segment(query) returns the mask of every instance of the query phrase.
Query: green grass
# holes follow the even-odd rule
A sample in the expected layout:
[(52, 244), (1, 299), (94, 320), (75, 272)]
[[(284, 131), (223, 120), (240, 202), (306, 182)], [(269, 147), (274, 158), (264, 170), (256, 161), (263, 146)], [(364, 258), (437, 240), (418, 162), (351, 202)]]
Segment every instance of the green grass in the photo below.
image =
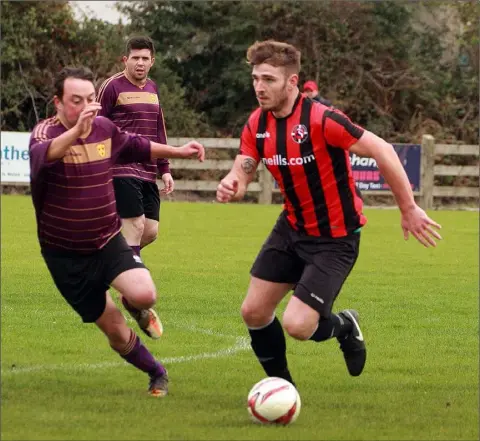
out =
[[(250, 265), (281, 209), (276, 206), (163, 203), (159, 241), (142, 252), (160, 292), (159, 309), (166, 331), (162, 340), (145, 342), (155, 355), (166, 360), (171, 379), (171, 394), (164, 399), (154, 399), (146, 395), (147, 378), (132, 367), (123, 364), (94, 325), (84, 325), (57, 292), (39, 253), (31, 200), (24, 196), (2, 196), (1, 359), (2, 378), (1, 435), (4, 440), (146, 440), (161, 439), (184, 440), (405, 440), (478, 440), (478, 212), (434, 212), (430, 214), (443, 225), (443, 240), (436, 249), (425, 249), (413, 240), (404, 243), (396, 210), (365, 210), (370, 224), (364, 229), (359, 260), (336, 303), (336, 310), (347, 306), (359, 309), (368, 349), (367, 365), (362, 377), (350, 378), (336, 343), (297, 342), (287, 336), (289, 362), (302, 398), (302, 411), (296, 423), (289, 427), (268, 427), (252, 424), (246, 410), (246, 396), (251, 386), (265, 376), (249, 348), (239, 310), (248, 282)], [(204, 355), (218, 353), (215, 359)]]

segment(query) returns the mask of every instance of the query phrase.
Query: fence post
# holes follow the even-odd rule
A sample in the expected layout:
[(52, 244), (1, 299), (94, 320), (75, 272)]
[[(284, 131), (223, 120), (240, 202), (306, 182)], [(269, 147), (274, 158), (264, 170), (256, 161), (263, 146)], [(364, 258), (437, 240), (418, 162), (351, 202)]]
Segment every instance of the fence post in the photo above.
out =
[(260, 204), (271, 204), (272, 202), (273, 178), (263, 163), (259, 173), (259, 182), (261, 189), (259, 193), (258, 202)]
[(433, 136), (427, 134), (422, 136), (421, 151), (421, 168), (422, 172), (421, 183), (421, 193), (420, 204), (424, 210), (432, 209), (433, 207), (434, 172), (435, 156), (435, 141)]

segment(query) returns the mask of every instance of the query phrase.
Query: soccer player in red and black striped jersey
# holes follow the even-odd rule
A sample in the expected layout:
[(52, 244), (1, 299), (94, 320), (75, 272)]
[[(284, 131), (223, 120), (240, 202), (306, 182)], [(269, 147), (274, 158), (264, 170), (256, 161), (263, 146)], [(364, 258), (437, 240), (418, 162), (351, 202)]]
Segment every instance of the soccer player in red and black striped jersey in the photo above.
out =
[(353, 180), (349, 159), (349, 150), (360, 156), (373, 157), (391, 188), (401, 212), (401, 224), (406, 240), (410, 233), (426, 247), (436, 245), (435, 239), (442, 239), (434, 228), (440, 228), (415, 202), (407, 176), (392, 146), (377, 136), (353, 123), (342, 112), (311, 100), (299, 92), (300, 51), (288, 44), (269, 40), (255, 43), (248, 49), (247, 59), (252, 67), (253, 84), (260, 107), (251, 114), (242, 132), (240, 150), (230, 172), (217, 187), (217, 200), (224, 203), (242, 199), (261, 161), (277, 181), (284, 198), (284, 209), (253, 264), (249, 288), (241, 309), (243, 318), (249, 330), (252, 348), (267, 374), (293, 381), (287, 365), (285, 339), (282, 327), (275, 315), (276, 307), (289, 291), (295, 289), (283, 315), (283, 326), (289, 335), (299, 340), (325, 341), (334, 337), (338, 339), (350, 375), (357, 376), (362, 373), (366, 360), (366, 349), (357, 311), (350, 309), (332, 314), (333, 303), (358, 258), (361, 230), (367, 221), (362, 211), (362, 201)]
[[(194, 140), (179, 148), (153, 142), (146, 138), (120, 131), (116, 125), (106, 118), (96, 116), (101, 107), (96, 101), (92, 72), (85, 68), (65, 68), (59, 74), (55, 84), (56, 94), (54, 98), (57, 114), (35, 126), (30, 141), (31, 192), (36, 216), (38, 237), (43, 258), (60, 293), (86, 323), (95, 323), (105, 334), (111, 346), (122, 358), (150, 376), (149, 393), (155, 397), (167, 394), (168, 379), (166, 371), (142, 343), (134, 331), (128, 327), (123, 315), (113, 301), (107, 290), (111, 285), (124, 296), (132, 307), (149, 312), (156, 301), (156, 289), (150, 274), (140, 259), (128, 245), (120, 232), (121, 221), (117, 213), (112, 178), (112, 165), (122, 163), (147, 162), (157, 158), (197, 156), (200, 161), (204, 159), (204, 148)], [(146, 333), (158, 321), (154, 313), (139, 318), (139, 325)]]

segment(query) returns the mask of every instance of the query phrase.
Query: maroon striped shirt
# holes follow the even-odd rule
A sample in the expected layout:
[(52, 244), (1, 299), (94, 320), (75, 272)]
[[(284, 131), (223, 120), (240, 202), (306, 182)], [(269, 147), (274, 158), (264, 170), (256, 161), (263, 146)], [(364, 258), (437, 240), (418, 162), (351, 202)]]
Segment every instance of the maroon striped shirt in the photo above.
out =
[(260, 108), (253, 112), (243, 130), (241, 137), (240, 154), (249, 156), (264, 164), (276, 180), (284, 197), (288, 221), (295, 230), (314, 236), (343, 237), (361, 227), (367, 222), (362, 212), (363, 203), (354, 181), (349, 158), (348, 149), (364, 134), (364, 129), (354, 124), (340, 111), (311, 100), (299, 94), (290, 115), (284, 118), (277, 118), (270, 112), (263, 112)]
[(116, 163), (128, 163), (134, 161), (148, 161), (151, 157), (150, 143), (148, 139), (132, 134), (122, 132), (108, 119), (99, 116), (94, 120), (91, 131), (86, 138), (78, 138), (62, 159), (50, 162), (46, 160), (46, 153), (52, 141), (67, 130), (56, 116), (43, 121), (36, 125), (31, 135), (29, 148), (30, 156), (32, 198), (36, 213), (38, 238), (42, 248), (50, 248), (83, 253), (93, 252), (103, 247), (121, 228), (121, 222), (117, 213), (112, 178), (112, 166)]
[[(121, 130), (144, 136), (153, 141), (163, 144), (167, 143), (166, 131), (164, 121), (163, 112), (159, 102), (158, 89), (154, 81), (149, 78), (144, 86), (140, 87), (129, 81), (124, 72), (120, 72), (105, 80), (99, 88), (97, 100), (103, 106), (99, 114), (112, 120)], [(170, 172), (168, 159), (159, 159), (144, 163), (136, 162), (128, 164), (116, 165), (113, 169), (114, 177), (133, 177), (152, 182), (156, 182), (157, 172), (161, 175)]]

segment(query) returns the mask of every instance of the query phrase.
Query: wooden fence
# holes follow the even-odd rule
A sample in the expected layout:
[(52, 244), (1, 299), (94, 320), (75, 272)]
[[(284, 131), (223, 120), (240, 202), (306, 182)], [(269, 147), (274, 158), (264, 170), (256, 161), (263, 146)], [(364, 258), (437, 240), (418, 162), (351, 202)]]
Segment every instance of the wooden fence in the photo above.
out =
[[(463, 145), (435, 144), (434, 138), (430, 135), (424, 135), (422, 139), (421, 178), (421, 190), (414, 193), (423, 208), (430, 209), (439, 205), (435, 203), (435, 198), (446, 197), (457, 199), (462, 198), (479, 198), (479, 190), (478, 183), (474, 186), (445, 186), (435, 185), (435, 178), (448, 176), (453, 177), (479, 177), (478, 161), (479, 155), (479, 145)], [(231, 138), (201, 138), (197, 140), (207, 148), (207, 158), (212, 155), (212, 151), (226, 150), (230, 152), (229, 159), (207, 159), (202, 163), (189, 159), (179, 159), (171, 160), (172, 171), (179, 170), (191, 171), (196, 170), (215, 170), (223, 172), (222, 177), (229, 171), (233, 163), (233, 158), (239, 146), (239, 140)], [(258, 168), (258, 179), (249, 185), (248, 191), (257, 195), (259, 204), (272, 204), (273, 194), (280, 192), (275, 186), (271, 175), (261, 162)], [(218, 184), (219, 180), (191, 180), (175, 179), (175, 191), (206, 192), (215, 192)], [(435, 164), (437, 159), (447, 155), (456, 157), (471, 156), (475, 165), (449, 165)], [(191, 138), (169, 138), (169, 144), (179, 146), (189, 141)], [(361, 192), (367, 196), (390, 195), (390, 192), (370, 190)], [(1, 186), (28, 186), (28, 183), (1, 182)]]
[[(422, 139), (421, 178), (421, 190), (413, 194), (418, 197), (420, 205), (427, 210), (434, 207), (434, 197), (466, 198), (479, 198), (479, 186), (441, 186), (435, 185), (435, 177), (446, 176), (479, 177), (478, 159), (480, 150), (478, 145), (465, 145), (435, 144), (434, 138), (430, 135), (424, 135)], [(249, 184), (248, 191), (258, 195), (258, 203), (271, 205), (273, 194), (280, 192), (275, 186), (271, 175), (261, 162), (258, 168), (258, 180)], [(207, 159), (202, 163), (190, 160), (180, 159), (171, 160), (171, 170), (221, 170), (227, 173), (232, 167), (233, 159)], [(176, 191), (216, 191), (218, 180), (176, 180), (175, 187)], [(211, 149), (223, 149), (238, 150), (240, 140), (231, 138), (205, 138), (197, 140), (204, 145), (207, 151)], [(459, 156), (473, 156), (477, 165), (435, 165), (435, 158), (446, 155)], [(189, 141), (189, 138), (169, 138), (169, 144), (179, 146)], [(389, 192), (375, 190), (371, 191), (362, 191), (362, 194), (375, 196), (392, 194)]]

